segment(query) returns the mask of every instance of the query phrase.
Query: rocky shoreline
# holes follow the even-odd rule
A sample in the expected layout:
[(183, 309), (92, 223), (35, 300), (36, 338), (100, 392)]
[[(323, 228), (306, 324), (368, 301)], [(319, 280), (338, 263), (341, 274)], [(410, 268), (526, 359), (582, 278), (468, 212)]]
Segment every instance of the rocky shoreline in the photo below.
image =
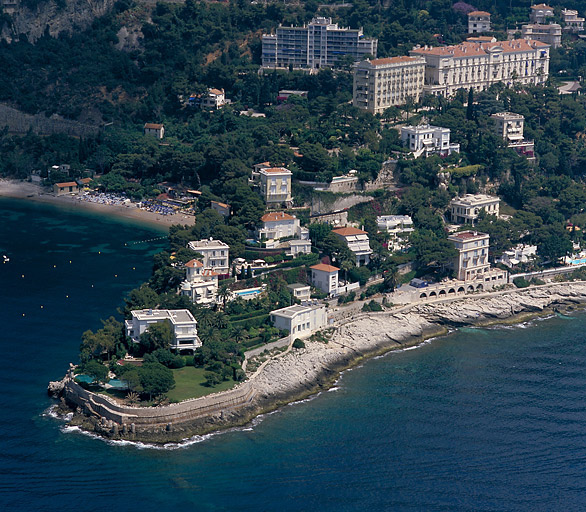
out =
[[(332, 386), (339, 377), (340, 372), (353, 366), (370, 357), (416, 345), (427, 339), (447, 334), (450, 330), (466, 326), (480, 326), (515, 323), (556, 311), (571, 311), (582, 307), (586, 302), (586, 282), (550, 284), (518, 290), (494, 292), (429, 303), (422, 303), (376, 313), (360, 313), (336, 325), (327, 342), (312, 341), (306, 343), (306, 348), (293, 350), (271, 360), (250, 380), (255, 392), (251, 401), (237, 408), (190, 421), (123, 433), (120, 429), (102, 424), (98, 418), (85, 415), (78, 407), (69, 424), (107, 437), (160, 444), (181, 441), (193, 436), (245, 425), (258, 415), (274, 410), (285, 404), (305, 398)], [(63, 412), (70, 412), (66, 407)]]

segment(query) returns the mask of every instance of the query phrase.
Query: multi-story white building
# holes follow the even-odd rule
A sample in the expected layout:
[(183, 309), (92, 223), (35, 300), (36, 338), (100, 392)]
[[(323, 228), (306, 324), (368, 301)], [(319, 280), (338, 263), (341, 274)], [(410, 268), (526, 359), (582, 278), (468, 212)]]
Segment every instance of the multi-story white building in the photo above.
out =
[(582, 32), (584, 29), (584, 23), (585, 19), (578, 16), (578, 11), (574, 10), (566, 9), (562, 9), (561, 13), (563, 22), (563, 30), (571, 32)]
[(463, 196), (452, 199), (450, 206), (450, 216), (452, 222), (460, 224), (469, 224), (474, 225), (478, 217), (479, 213), (483, 210), (488, 214), (498, 216), (499, 212), (500, 199), (498, 197), (482, 194), (468, 194)]
[(317, 331), (327, 326), (327, 316), (325, 304), (318, 304), (316, 305), (294, 305), (277, 310), (271, 311), (270, 316), (274, 326), (280, 329), (287, 330), (294, 339), (298, 338), (303, 339), (309, 337)]
[(272, 168), (263, 168), (258, 171), (259, 175), (260, 192), (268, 206), (276, 206), (283, 205), (290, 206), (292, 203), (291, 186), (292, 172), (284, 167), (274, 167)]
[(533, 245), (519, 244), (507, 251), (504, 251), (501, 257), (497, 259), (497, 263), (502, 263), (510, 268), (514, 268), (520, 264), (528, 263), (529, 262), (537, 257), (537, 246)]
[(168, 321), (171, 323), (174, 334), (174, 341), (170, 348), (179, 351), (193, 351), (202, 345), (197, 333), (197, 322), (190, 311), (186, 309), (170, 310), (143, 309), (131, 311), (132, 318), (125, 321), (126, 333), (129, 338), (135, 343), (139, 343), (141, 335), (146, 331), (150, 325), (161, 322)]
[(407, 215), (386, 215), (384, 216), (377, 216), (377, 225), (380, 231), (387, 231), (391, 236), (388, 246), (388, 250), (400, 250), (406, 246), (406, 241), (402, 238), (405, 238), (414, 231), (413, 219)]
[(434, 154), (438, 154), (441, 156), (448, 156), (454, 152), (460, 152), (460, 145), (455, 143), (450, 143), (450, 129), (446, 128), (428, 125), (419, 125), (417, 126), (407, 126), (401, 128), (401, 138), (403, 145), (409, 148), (416, 158), (422, 155), (427, 156)]
[(200, 107), (205, 110), (216, 110), (221, 108), (230, 102), (226, 99), (224, 89), (209, 88), (207, 94), (202, 95), (200, 99)]
[(370, 261), (370, 255), (372, 251), (370, 247), (369, 240), (367, 232), (353, 227), (346, 227), (342, 228), (333, 229), (332, 232), (333, 233), (346, 243), (351, 252), (354, 253), (356, 260), (356, 266), (360, 266), (367, 265)]
[(258, 241), (277, 240), (289, 237), (293, 237), (302, 240), (309, 240), (309, 232), (307, 228), (301, 228), (299, 220), (294, 215), (290, 215), (284, 212), (271, 212), (260, 217), (264, 227), (257, 230), (257, 237)]
[(321, 263), (320, 264), (314, 265), (310, 267), (311, 271), (311, 281), (313, 286), (321, 290), (331, 296), (336, 296), (338, 289), (338, 274), (340, 269), (334, 266)]
[(299, 27), (287, 27), (279, 26), (274, 34), (262, 36), (262, 68), (269, 68), (307, 68), (314, 69), (334, 66), (339, 57), (347, 55), (359, 60), (368, 56), (376, 57), (377, 49), (377, 40), (364, 38), (362, 29), (358, 30), (338, 27), (338, 25), (333, 23), (331, 18), (316, 17), (307, 26)]
[(194, 259), (185, 264), (186, 274), (185, 279), (180, 287), (180, 294), (189, 297), (193, 303), (208, 305), (212, 305), (216, 303), (218, 288), (218, 274), (211, 269), (205, 269), (202, 262)]
[(489, 235), (475, 231), (462, 231), (464, 232), (454, 233), (448, 237), (458, 252), (458, 255), (454, 262), (454, 269), (458, 280), (468, 281), (478, 279), (484, 280), (484, 274), (490, 272), (490, 264), (488, 259), (489, 245)]
[(515, 39), (516, 40), (479, 43), (466, 41), (454, 46), (434, 47), (415, 47), (409, 55), (424, 57), (426, 61), (425, 78), (423, 89), (423, 94), (432, 94), (446, 97), (454, 94), (460, 89), (485, 90), (493, 84), (502, 83), (509, 87), (512, 83), (543, 85), (547, 80), (549, 73), (549, 45), (538, 41)]
[(311, 297), (311, 286), (299, 283), (288, 284), (287, 288), (291, 291), (293, 297), (301, 301), (308, 301)]
[(202, 255), (203, 264), (203, 268), (212, 270), (221, 275), (229, 273), (229, 246), (221, 241), (211, 238), (202, 240), (189, 242), (188, 248)]
[(490, 115), (494, 123), (495, 133), (506, 141), (508, 147), (515, 150), (518, 154), (531, 160), (535, 160), (534, 149), (534, 141), (524, 139), (524, 115), (508, 112), (497, 113)]
[(409, 101), (418, 102), (422, 92), (425, 73), (425, 58), (401, 56), (397, 57), (361, 61), (354, 67), (353, 98), (353, 106), (365, 109), (373, 114), (382, 113), (386, 108), (397, 105), (403, 105)]
[(529, 16), (532, 23), (544, 24), (548, 18), (554, 17), (554, 8), (545, 4), (541, 3), (542, 4), (532, 5)]
[(549, 45), (553, 48), (557, 48), (561, 46), (562, 32), (562, 28), (559, 24), (553, 23), (548, 24), (530, 24), (522, 25), (522, 35), (524, 39), (540, 41)]
[(468, 14), (468, 33), (471, 34), (489, 32), (491, 31), (491, 23), (490, 19), (491, 15), (489, 12), (481, 11), (474, 11), (469, 13)]

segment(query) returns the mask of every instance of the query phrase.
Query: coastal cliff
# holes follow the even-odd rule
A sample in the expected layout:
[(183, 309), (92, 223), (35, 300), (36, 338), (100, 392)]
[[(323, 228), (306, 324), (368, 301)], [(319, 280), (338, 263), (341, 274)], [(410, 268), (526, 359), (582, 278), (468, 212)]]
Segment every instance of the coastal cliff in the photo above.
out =
[[(185, 402), (168, 406), (165, 411), (165, 426), (159, 421), (138, 423), (126, 437), (123, 433), (123, 425), (113, 425), (112, 418), (99, 418), (78, 411), (71, 423), (106, 436), (118, 438), (122, 437), (159, 443), (179, 440), (195, 434), (200, 434), (244, 424), (259, 414), (275, 409), (286, 403), (306, 397), (330, 386), (339, 377), (339, 372), (356, 364), (366, 358), (393, 350), (415, 345), (426, 339), (447, 333), (451, 329), (459, 327), (518, 322), (532, 316), (546, 313), (557, 309), (571, 309), (586, 303), (586, 282), (554, 284), (520, 290), (496, 292), (439, 302), (406, 306), (393, 311), (357, 314), (340, 322), (327, 343), (315, 341), (306, 344), (306, 348), (294, 350), (268, 361), (259, 373), (245, 383), (248, 389), (247, 400), (230, 409), (214, 410), (199, 417), (185, 415)], [(162, 413), (153, 409), (153, 419)], [(144, 416), (148, 418), (148, 410), (143, 408)]]

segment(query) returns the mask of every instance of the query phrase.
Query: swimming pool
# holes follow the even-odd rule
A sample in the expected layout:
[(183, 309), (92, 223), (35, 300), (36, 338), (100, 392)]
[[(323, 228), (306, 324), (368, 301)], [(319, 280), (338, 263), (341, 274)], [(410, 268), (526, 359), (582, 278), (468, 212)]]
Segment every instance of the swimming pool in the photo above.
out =
[(94, 378), (88, 375), (82, 374), (80, 374), (75, 376), (75, 380), (79, 382), (90, 384), (94, 382)]

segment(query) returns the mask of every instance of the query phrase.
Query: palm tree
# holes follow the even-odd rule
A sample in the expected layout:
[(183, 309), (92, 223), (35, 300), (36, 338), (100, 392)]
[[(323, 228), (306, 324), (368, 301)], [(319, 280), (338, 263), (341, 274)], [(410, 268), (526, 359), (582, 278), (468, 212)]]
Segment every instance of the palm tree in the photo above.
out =
[(223, 306), (223, 308), (225, 311), (227, 299), (231, 296), (231, 292), (229, 289), (227, 284), (222, 284), (219, 288), (217, 293), (217, 297), (222, 300)]

